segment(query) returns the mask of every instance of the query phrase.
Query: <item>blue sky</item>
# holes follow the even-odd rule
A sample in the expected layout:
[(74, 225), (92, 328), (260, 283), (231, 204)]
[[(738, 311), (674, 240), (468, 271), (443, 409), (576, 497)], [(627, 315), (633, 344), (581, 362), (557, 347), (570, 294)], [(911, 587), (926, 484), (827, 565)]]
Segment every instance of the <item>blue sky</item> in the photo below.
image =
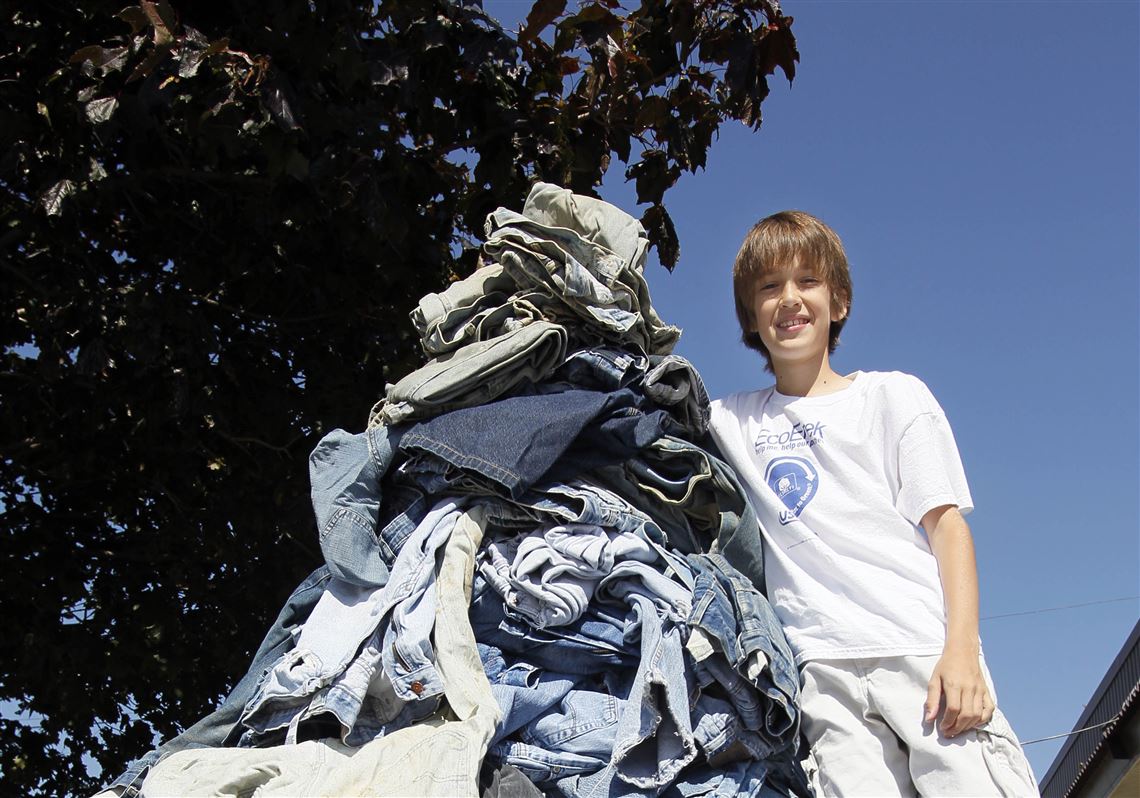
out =
[[(728, 123), (711, 151), (707, 170), (684, 178), (665, 198), (681, 238), (681, 261), (672, 276), (655, 263), (646, 269), (655, 303), (664, 319), (685, 329), (677, 351), (695, 362), (714, 396), (770, 383), (757, 357), (740, 344), (731, 302), (730, 267), (741, 238), (754, 221), (779, 209), (798, 208), (819, 215), (842, 235), (852, 266), (855, 304), (833, 363), (838, 370), (904, 370), (921, 376), (939, 398), (954, 427), (977, 508), (969, 518), (978, 550), (983, 617), (1140, 595), (1138, 374), (1140, 370), (1140, 275), (1138, 125), (1140, 4), (1133, 2), (820, 2), (785, 0), (802, 55), (794, 85), (775, 75), (759, 133)], [(1131, 600), (982, 621), (983, 646), (997, 686), (999, 703), (1024, 741), (1069, 731), (1140, 615), (1140, 601)], [(637, 214), (634, 193), (616, 161), (602, 192), (605, 198)], [(1063, 740), (1033, 744), (1026, 749), (1038, 777), (1042, 778)], [(530, 3), (486, 2), (489, 11), (506, 22), (524, 17)]]

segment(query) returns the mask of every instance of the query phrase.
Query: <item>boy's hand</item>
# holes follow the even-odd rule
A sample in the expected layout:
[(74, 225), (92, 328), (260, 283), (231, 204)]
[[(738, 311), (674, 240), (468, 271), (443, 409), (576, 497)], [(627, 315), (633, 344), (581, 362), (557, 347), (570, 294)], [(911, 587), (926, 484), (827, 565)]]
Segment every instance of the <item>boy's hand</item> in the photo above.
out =
[(942, 734), (948, 739), (991, 720), (995, 706), (981, 669), (978, 630), (978, 602), (977, 575), (972, 538), (968, 527), (956, 505), (943, 505), (927, 511), (922, 521), (938, 566), (947, 606), (947, 634), (943, 653), (928, 684), (924, 721), (931, 722), (937, 718), (941, 703), (945, 704), (941, 725)]
[(940, 727), (944, 737), (951, 738), (964, 731), (975, 728), (986, 723), (992, 718), (995, 706), (982, 672), (977, 652), (947, 647), (937, 664), (929, 681), (924, 711), (924, 721), (929, 723), (937, 718), (940, 706), (944, 700), (945, 706)]

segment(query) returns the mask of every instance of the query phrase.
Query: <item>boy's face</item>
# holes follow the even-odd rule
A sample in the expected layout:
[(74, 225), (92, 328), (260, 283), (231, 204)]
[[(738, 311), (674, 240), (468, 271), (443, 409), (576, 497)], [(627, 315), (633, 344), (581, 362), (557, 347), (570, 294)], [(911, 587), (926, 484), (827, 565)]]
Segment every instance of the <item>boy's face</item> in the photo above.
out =
[(801, 265), (798, 260), (783, 268), (763, 274), (756, 281), (752, 306), (754, 329), (768, 349), (774, 367), (778, 369), (781, 365), (827, 357), (830, 323), (842, 319), (842, 311), (835, 309), (830, 289), (814, 267)]

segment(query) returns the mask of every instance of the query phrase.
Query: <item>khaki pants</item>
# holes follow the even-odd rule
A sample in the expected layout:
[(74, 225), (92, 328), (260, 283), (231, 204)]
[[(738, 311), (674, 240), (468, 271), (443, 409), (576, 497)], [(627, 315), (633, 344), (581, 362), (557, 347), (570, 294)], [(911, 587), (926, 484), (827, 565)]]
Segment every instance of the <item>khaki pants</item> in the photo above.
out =
[[(813, 780), (821, 796), (1038, 796), (1036, 781), (1017, 739), (1001, 711), (996, 709), (990, 722), (976, 730), (964, 732), (949, 740), (941, 735), (934, 723), (924, 723), (923, 714), (927, 685), (939, 655), (807, 662), (802, 669), (803, 690), (801, 696), (804, 728), (818, 771)], [(996, 703), (992, 681), (983, 661), (982, 669)]]

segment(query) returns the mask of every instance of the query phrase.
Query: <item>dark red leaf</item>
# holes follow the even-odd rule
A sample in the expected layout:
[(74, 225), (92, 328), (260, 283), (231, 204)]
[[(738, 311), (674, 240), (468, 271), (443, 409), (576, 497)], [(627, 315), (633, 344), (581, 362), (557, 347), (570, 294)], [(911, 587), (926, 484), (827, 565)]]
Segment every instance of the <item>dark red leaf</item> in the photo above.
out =
[(794, 79), (796, 64), (799, 60), (799, 55), (791, 28), (793, 17), (783, 17), (775, 24), (769, 26), (761, 41), (764, 74), (773, 74), (778, 66), (790, 82)]
[(676, 230), (671, 218), (663, 205), (655, 204), (642, 215), (641, 223), (646, 229), (651, 244), (657, 248), (659, 260), (664, 267), (670, 271), (674, 269), (679, 261), (680, 245)]
[(519, 41), (527, 41), (535, 38), (553, 21), (563, 14), (568, 0), (536, 0), (529, 13), (524, 27), (519, 35)]

